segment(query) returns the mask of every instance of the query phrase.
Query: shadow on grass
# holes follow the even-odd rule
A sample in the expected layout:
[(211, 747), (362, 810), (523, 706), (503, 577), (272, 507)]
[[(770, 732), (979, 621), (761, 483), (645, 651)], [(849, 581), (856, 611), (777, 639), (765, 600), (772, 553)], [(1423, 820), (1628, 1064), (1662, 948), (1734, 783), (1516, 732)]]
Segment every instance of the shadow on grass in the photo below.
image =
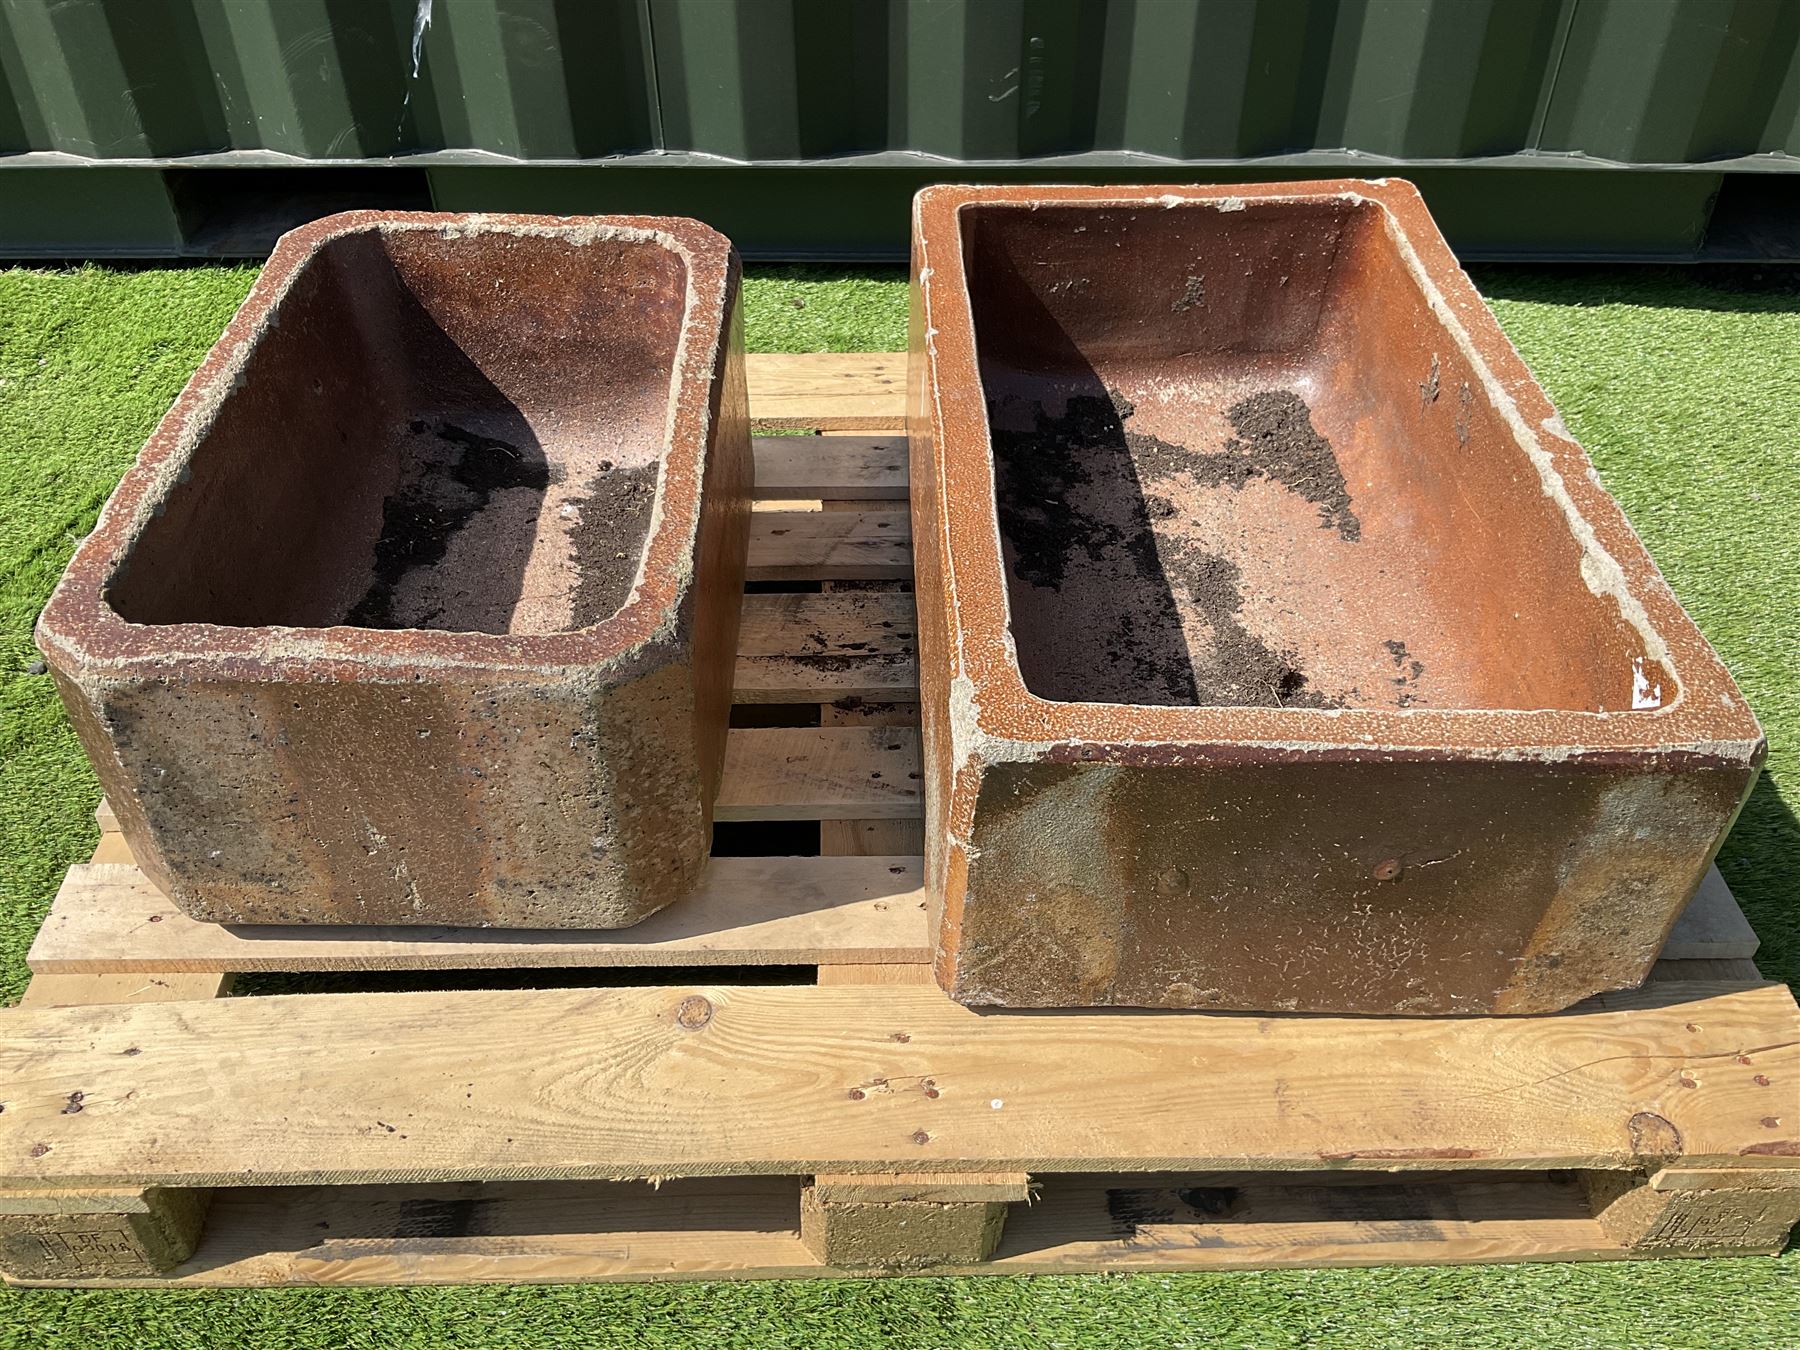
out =
[(1773, 776), (1765, 770), (1720, 853), (1717, 864), (1762, 943), (1755, 959), (1764, 975), (1800, 989), (1800, 826)]
[(1490, 299), (1582, 307), (1610, 304), (1701, 310), (1729, 313), (1800, 313), (1800, 267), (1744, 264), (1723, 264), (1683, 267), (1630, 265), (1545, 267), (1538, 265), (1496, 263), (1471, 266), (1470, 273), (1482, 295)]
[(849, 282), (905, 282), (908, 278), (908, 269), (901, 265), (842, 266), (827, 264), (798, 264), (754, 262), (745, 264), (745, 275), (752, 280), (780, 281), (825, 284)]

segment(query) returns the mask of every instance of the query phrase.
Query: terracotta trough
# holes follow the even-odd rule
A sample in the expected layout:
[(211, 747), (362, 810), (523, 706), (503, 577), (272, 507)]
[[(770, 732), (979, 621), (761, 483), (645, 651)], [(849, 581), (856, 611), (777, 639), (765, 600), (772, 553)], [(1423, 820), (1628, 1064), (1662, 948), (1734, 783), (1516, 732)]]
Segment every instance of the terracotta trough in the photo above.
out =
[(230, 923), (416, 923), (588, 928), (627, 925), (687, 893), (703, 869), (726, 732), (745, 558), (751, 475), (736, 258), (725, 239), (691, 221), (353, 213), (320, 221), (283, 239), (246, 302), (122, 482), (43, 613), (38, 639), (139, 864), (191, 916)]
[(928, 871), (940, 899), (938, 977), (964, 1003), (1019, 1006), (1121, 1005), (1386, 1013), (1539, 1012), (1642, 981), (1740, 807), (1764, 752), (1757, 722), (1453, 258), (1409, 184), (1350, 181), (1225, 188), (932, 188), (915, 204), (913, 365), (909, 406), (928, 794)]

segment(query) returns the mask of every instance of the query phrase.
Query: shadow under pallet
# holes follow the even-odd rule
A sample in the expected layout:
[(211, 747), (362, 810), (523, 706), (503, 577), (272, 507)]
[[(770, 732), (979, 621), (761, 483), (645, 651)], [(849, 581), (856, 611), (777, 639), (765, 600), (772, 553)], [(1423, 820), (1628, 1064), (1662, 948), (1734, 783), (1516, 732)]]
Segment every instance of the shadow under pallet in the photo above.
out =
[[(1548, 1017), (1416, 1019), (1110, 1011), (980, 1012), (951, 1003), (932, 983), (921, 863), (915, 657), (899, 357), (751, 358), (752, 411), (760, 426), (858, 433), (757, 440), (758, 502), (737, 685), (742, 723), (732, 733), (718, 816), (741, 830), (817, 822), (817, 856), (716, 856), (703, 893), (631, 929), (589, 933), (438, 929), (227, 928), (188, 921), (141, 875), (103, 805), (95, 861), (72, 868), (29, 957), (34, 976), (21, 1009), (0, 1013), (0, 1267), (19, 1284), (220, 1286), (630, 1280), (940, 1272), (1010, 1273), (1595, 1259), (1778, 1251), (1800, 1213), (1800, 1013), (1787, 989), (1756, 974), (1753, 935), (1715, 872), (1673, 934), (1650, 984)], [(459, 972), (608, 970), (609, 986), (218, 997), (241, 972)], [(790, 983), (708, 984), (709, 969), (750, 967)]]

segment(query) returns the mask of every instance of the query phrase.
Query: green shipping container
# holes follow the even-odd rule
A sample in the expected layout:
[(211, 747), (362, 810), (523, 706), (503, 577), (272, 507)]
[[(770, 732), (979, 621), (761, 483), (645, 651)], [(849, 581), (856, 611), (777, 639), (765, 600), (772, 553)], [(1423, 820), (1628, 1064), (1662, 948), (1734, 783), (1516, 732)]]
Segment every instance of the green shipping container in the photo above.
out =
[(1786, 242), (1757, 227), (1800, 203), (1800, 0), (0, 0), (0, 251), (11, 253), (255, 254), (280, 227), (345, 204), (581, 210), (684, 210), (727, 230), (752, 254), (892, 257), (904, 246), (907, 195), (922, 183), (951, 179), (1162, 181), (1401, 173), (1421, 183), (1455, 243), (1471, 256), (1770, 256)]

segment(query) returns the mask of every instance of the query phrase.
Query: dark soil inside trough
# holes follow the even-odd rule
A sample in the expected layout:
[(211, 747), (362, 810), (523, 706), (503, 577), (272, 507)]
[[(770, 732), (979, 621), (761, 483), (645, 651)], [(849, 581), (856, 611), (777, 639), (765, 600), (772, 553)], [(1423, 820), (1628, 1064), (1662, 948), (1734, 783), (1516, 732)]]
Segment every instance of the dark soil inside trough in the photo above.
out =
[[(1342, 704), (1311, 687), (1293, 652), (1274, 649), (1243, 624), (1243, 575), (1236, 562), (1202, 546), (1182, 528), (1176, 504), (1144, 486), (1181, 477), (1200, 487), (1243, 487), (1253, 479), (1269, 479), (1317, 506), (1320, 525), (1354, 543), (1361, 531), (1335, 452), (1314, 428), (1305, 401), (1284, 389), (1256, 393), (1233, 405), (1227, 414), (1235, 435), (1218, 449), (1199, 452), (1127, 428), (1135, 408), (1120, 395), (1074, 394), (1054, 416), (1040, 403), (1005, 398), (990, 405), (1001, 529), (1015, 586), (1014, 633), (1022, 673), (1031, 691), (1046, 699), (1164, 705), (1338, 707)], [(1018, 604), (1019, 585), (1057, 594), (1048, 605)]]
[(579, 523), (570, 531), (580, 575), (573, 602), (573, 627), (580, 628), (600, 623), (617, 611), (628, 599), (647, 537), (656, 494), (657, 467), (654, 463), (628, 468), (605, 464), (580, 507)]
[[(568, 497), (557, 512), (545, 517), (545, 493), (565, 480), (564, 466), (551, 462), (530, 436), (502, 437), (448, 422), (411, 422), (400, 483), (384, 503), (367, 592), (345, 613), (344, 624), (375, 629), (409, 628), (501, 633), (520, 630), (519, 617), (543, 618), (545, 609), (563, 609), (567, 620), (543, 626), (576, 630), (603, 621), (626, 603), (642, 556), (656, 496), (657, 465), (620, 466), (601, 460), (584, 496)], [(528, 573), (546, 536), (566, 536), (571, 572), (546, 595), (526, 595)]]

